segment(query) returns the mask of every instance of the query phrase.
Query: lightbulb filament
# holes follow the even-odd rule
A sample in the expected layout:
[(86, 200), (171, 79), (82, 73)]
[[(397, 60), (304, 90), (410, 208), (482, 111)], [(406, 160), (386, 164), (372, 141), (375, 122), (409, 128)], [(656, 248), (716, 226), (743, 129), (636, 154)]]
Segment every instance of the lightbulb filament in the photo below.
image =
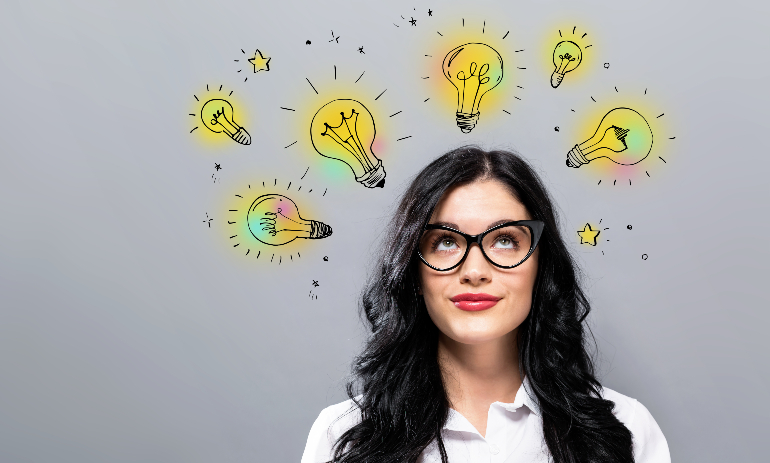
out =
[(566, 73), (566, 68), (569, 64), (571, 61), (575, 61), (576, 58), (575, 58), (568, 53), (563, 54), (565, 55), (559, 55), (559, 58), (562, 60), (560, 64), (559, 68), (557, 72), (564, 74)]
[(626, 138), (627, 135), (630, 131), (630, 129), (623, 129), (615, 126), (611, 126), (614, 130), (616, 139), (622, 142), (624, 146), (624, 149), (627, 149)]
[(304, 231), (301, 229), (296, 230), (285, 228), (280, 230), (276, 230), (276, 217), (269, 217), (270, 216), (275, 216), (279, 215), (291, 222), (295, 223), (299, 225), (304, 225), (282, 214), (282, 209), (279, 207), (277, 213), (267, 211), (263, 214), (268, 217), (264, 217), (260, 219), (260, 225), (262, 225), (262, 230), (265, 231), (272, 236), (275, 236), (278, 232), (289, 231)]
[[(489, 72), (489, 64), (483, 64), (479, 70), (477, 63), (474, 61), (469, 64), (469, 74), (467, 77), (463, 70), (459, 71), (456, 78), (461, 81), (463, 84), (462, 92), (461, 112), (465, 112), (466, 90), (466, 81), (471, 79), (473, 77), (478, 77), (479, 85), (475, 87), (475, 93), (473, 96), (471, 110), (469, 111), (471, 114), (475, 112), (477, 104), (477, 99), (480, 88), (480, 86), (489, 82), (490, 78), (488, 77), (483, 77)], [(476, 73), (477, 69), (479, 72), (478, 76)]]
[(212, 116), (211, 125), (215, 125), (219, 124), (225, 132), (232, 137), (238, 130), (236, 124), (228, 119), (227, 118), (224, 112), (224, 106), (215, 112)]
[[(374, 169), (375, 166), (371, 163), (361, 143), (356, 129), (357, 121), (359, 113), (354, 110), (356, 109), (351, 109), (351, 117), (346, 117), (343, 112), (340, 113), (342, 121), (336, 126), (330, 126), (327, 122), (324, 123), (325, 129), (321, 136), (329, 136), (337, 143), (344, 148), (368, 171)], [(350, 127), (349, 120), (353, 120), (353, 128)], [(334, 129), (339, 129), (341, 135)], [(341, 127), (344, 125), (344, 129)]]

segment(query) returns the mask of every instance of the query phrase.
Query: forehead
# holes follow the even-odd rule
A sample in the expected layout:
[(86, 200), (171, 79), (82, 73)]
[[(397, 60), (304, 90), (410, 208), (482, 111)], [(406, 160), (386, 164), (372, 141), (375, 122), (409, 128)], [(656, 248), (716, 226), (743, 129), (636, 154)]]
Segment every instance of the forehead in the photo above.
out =
[(523, 204), (512, 194), (507, 186), (496, 180), (481, 180), (469, 184), (453, 187), (444, 194), (434, 210), (430, 223), (442, 222), (455, 224), (463, 231), (470, 233), (479, 233), (487, 229), (490, 224), (503, 220), (526, 220), (531, 218)]

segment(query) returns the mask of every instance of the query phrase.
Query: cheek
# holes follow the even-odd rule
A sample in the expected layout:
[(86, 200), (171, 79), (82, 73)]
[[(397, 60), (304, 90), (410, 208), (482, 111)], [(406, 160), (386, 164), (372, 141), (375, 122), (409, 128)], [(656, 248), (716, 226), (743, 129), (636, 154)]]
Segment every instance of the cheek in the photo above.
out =
[(434, 323), (438, 322), (435, 317), (441, 312), (438, 308), (443, 298), (444, 288), (447, 283), (447, 277), (444, 275), (436, 275), (422, 268), (419, 275), (420, 283), (420, 293), (423, 297), (429, 314)]

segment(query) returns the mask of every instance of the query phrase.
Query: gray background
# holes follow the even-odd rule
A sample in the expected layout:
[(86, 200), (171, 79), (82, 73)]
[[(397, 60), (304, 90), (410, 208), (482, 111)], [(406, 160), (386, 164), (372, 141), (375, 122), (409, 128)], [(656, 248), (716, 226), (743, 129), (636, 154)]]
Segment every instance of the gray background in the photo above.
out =
[[(0, 462), (298, 462), (311, 424), (322, 408), (345, 399), (342, 388), (350, 362), (364, 339), (356, 307), (369, 257), (397, 197), (415, 171), (443, 151), (467, 142), (519, 149), (541, 171), (561, 210), (563, 230), (580, 260), (594, 309), (589, 321), (598, 341), (602, 383), (647, 405), (666, 435), (674, 462), (766, 461), (768, 401), (767, 188), (768, 76), (766, 6), (759, 2), (535, 2), (414, 3), (402, 2), (183, 2), (179, 1), (79, 2), (4, 1), (0, 7), (0, 161)], [(486, 34), (513, 33), (522, 49), (521, 101), (511, 99), (510, 116), (488, 117), (468, 136), (423, 100), (430, 96), (413, 65), (434, 33), (425, 12), (430, 7), (436, 21), (486, 15)], [(324, 175), (320, 155), (283, 147), (299, 137), (291, 114), (279, 109), (310, 91), (305, 78), (328, 83), (335, 63), (341, 79), (353, 80), (364, 70), (371, 89), (389, 88), (378, 102), (382, 111), (404, 112), (391, 120), (386, 188), (374, 191)], [(569, 108), (585, 108), (617, 86), (636, 94), (648, 87), (668, 117), (665, 136), (678, 137), (666, 150), (667, 165), (632, 186), (595, 181), (564, 166), (565, 153), (576, 141), (552, 128), (576, 122)], [(234, 253), (227, 241), (222, 198), (248, 181), (297, 181), (309, 166), (302, 190), (329, 188), (325, 197), (311, 195), (321, 220), (335, 227), (332, 237), (314, 244), (300, 263), (267, 266)], [(220, 153), (205, 148), (189, 133), (191, 97), (207, 84), (224, 84), (252, 109), (251, 147), (225, 146)], [(588, 78), (553, 91), (535, 56), (548, 29), (572, 21), (595, 35), (596, 70)], [(272, 58), (270, 71), (243, 81), (234, 64), (242, 49), (262, 48)], [(584, 222), (602, 219), (609, 241), (592, 250), (578, 245), (575, 232)], [(418, 25), (410, 29), (400, 15), (417, 17)], [(213, 181), (214, 161), (223, 165)], [(340, 43), (328, 43), (332, 29)]]

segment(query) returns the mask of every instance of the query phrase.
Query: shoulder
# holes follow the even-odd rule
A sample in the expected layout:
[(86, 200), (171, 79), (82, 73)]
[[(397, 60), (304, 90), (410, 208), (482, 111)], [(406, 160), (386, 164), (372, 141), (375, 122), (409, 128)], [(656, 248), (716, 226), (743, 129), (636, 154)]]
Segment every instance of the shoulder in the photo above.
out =
[(301, 463), (318, 463), (330, 461), (335, 443), (342, 434), (360, 421), (360, 411), (353, 400), (349, 400), (327, 407), (321, 411), (310, 430)]
[(647, 408), (638, 401), (608, 388), (604, 387), (602, 393), (603, 398), (614, 403), (613, 414), (632, 432), (635, 462), (640, 463), (670, 463), (671, 459), (667, 442), (660, 428)]

